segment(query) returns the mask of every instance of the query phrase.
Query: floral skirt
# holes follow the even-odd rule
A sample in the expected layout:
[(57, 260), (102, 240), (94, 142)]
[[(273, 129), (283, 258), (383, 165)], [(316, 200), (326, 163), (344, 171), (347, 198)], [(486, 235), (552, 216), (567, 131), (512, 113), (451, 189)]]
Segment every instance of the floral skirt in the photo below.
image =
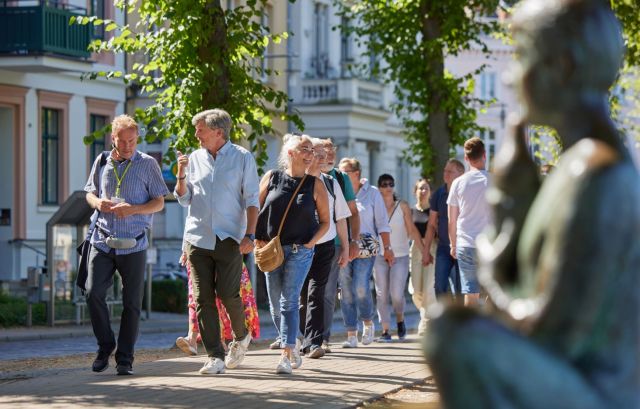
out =
[[(244, 308), (245, 318), (245, 324), (253, 339), (258, 339), (260, 335), (260, 327), (257, 306), (246, 266), (243, 265), (240, 288), (240, 293)], [(188, 291), (189, 329), (191, 333), (198, 334), (198, 343), (200, 341), (198, 321), (196, 313), (196, 303), (193, 294), (190, 265), (187, 262), (188, 286)], [(216, 296), (216, 303), (219, 314), (219, 318), (221, 339), (223, 342), (233, 340), (233, 334), (230, 320), (226, 310), (220, 298)]]

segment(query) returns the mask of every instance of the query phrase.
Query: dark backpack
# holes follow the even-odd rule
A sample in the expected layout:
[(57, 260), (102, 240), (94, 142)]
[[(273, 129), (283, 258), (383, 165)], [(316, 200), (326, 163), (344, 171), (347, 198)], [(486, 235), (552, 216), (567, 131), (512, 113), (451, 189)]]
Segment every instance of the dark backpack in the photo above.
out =
[(333, 182), (334, 178), (332, 176), (325, 174), (323, 174), (321, 179), (323, 180), (326, 187), (329, 193), (333, 198), (334, 199), (333, 208), (333, 218), (334, 224), (337, 223), (336, 216), (335, 208), (336, 204), (336, 195), (334, 190), (334, 186)]
[[(345, 183), (346, 183), (344, 179), (346, 177), (343, 172), (335, 168), (335, 172), (336, 176), (335, 178), (338, 182), (342, 192), (345, 193)], [(352, 238), (351, 235), (351, 227), (349, 218), (347, 218), (347, 228), (348, 238), (350, 242)], [(335, 199), (335, 194), (334, 197)], [(335, 216), (335, 211), (334, 214)]]

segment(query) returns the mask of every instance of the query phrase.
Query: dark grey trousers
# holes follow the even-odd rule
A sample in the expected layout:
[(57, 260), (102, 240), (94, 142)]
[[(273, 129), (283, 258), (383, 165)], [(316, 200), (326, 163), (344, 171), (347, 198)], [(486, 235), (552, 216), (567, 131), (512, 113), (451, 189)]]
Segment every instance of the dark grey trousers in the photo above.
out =
[(99, 350), (105, 352), (113, 351), (116, 346), (114, 334), (111, 327), (109, 312), (106, 301), (106, 292), (113, 284), (113, 276), (117, 269), (122, 279), (122, 296), (123, 308), (115, 357), (117, 363), (133, 363), (134, 347), (138, 335), (140, 315), (144, 288), (144, 276), (146, 260), (146, 250), (126, 255), (116, 255), (112, 252), (106, 253), (92, 247), (89, 257), (86, 300), (94, 334), (98, 342)]

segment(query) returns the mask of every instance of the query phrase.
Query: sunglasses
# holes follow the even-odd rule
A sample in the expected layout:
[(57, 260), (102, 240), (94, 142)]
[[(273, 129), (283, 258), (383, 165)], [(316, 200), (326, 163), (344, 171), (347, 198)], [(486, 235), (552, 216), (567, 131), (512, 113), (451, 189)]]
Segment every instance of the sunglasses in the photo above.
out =
[(392, 188), (395, 187), (395, 183), (393, 182), (384, 182), (380, 184), (379, 187), (383, 188), (390, 187)]

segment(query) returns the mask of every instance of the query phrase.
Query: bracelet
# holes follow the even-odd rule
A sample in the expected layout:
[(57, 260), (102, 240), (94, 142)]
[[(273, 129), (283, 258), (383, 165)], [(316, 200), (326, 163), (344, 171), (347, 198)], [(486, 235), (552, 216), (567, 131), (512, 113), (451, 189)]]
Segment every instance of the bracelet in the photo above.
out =
[(185, 175), (181, 177), (177, 177), (177, 180), (182, 180), (186, 179), (186, 175)]

